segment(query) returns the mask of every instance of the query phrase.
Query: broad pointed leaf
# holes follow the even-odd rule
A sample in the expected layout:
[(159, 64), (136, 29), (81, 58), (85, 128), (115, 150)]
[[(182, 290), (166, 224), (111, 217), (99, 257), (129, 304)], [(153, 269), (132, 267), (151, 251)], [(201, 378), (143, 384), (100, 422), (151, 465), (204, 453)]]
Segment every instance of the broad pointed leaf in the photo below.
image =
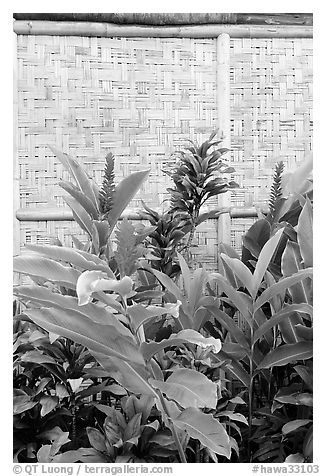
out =
[(241, 346), (249, 351), (249, 346), (248, 341), (244, 333), (231, 317), (221, 310), (215, 305), (209, 305), (205, 307), (208, 309), (208, 310), (218, 321), (230, 334)]
[(185, 290), (188, 297), (189, 298), (191, 294), (191, 275), (190, 270), (185, 260), (181, 254), (177, 252), (177, 255), (179, 262), (182, 274), (184, 285)]
[(313, 266), (313, 230), (312, 209), (311, 202), (307, 199), (298, 220), (298, 226), (297, 231), (298, 237), (298, 241), (300, 248), (301, 255), (302, 255), (305, 267), (309, 267)]
[(224, 262), (231, 268), (233, 272), (240, 280), (244, 288), (248, 290), (251, 296), (254, 297), (254, 280), (253, 276), (247, 266), (240, 260), (235, 258), (231, 258), (228, 256), (222, 253), (221, 256)]
[(249, 387), (250, 381), (250, 376), (246, 370), (243, 367), (239, 361), (228, 355), (222, 349), (217, 355), (211, 354), (210, 356), (213, 362), (226, 362), (225, 366), (228, 372), (229, 372), (238, 380), (244, 384), (244, 386)]
[(217, 400), (217, 386), (203, 374), (191, 369), (184, 368), (175, 370), (169, 378), (165, 382), (157, 380), (151, 379), (149, 381), (151, 385), (167, 395), (168, 398), (174, 400), (184, 408), (190, 407), (203, 408), (216, 408)]
[(131, 336), (130, 332), (117, 318), (117, 317), (110, 312), (104, 307), (91, 303), (87, 304), (83, 306), (79, 306), (76, 297), (68, 296), (53, 292), (46, 287), (33, 285), (22, 285), (14, 288), (14, 294), (19, 298), (25, 301), (30, 301), (38, 304), (43, 307), (55, 307), (64, 310), (72, 310), (84, 315), (93, 321), (102, 324), (107, 324), (112, 325), (118, 329), (123, 334)]
[(281, 237), (283, 233), (283, 229), (280, 229), (266, 242), (261, 251), (256, 265), (253, 277), (253, 297), (255, 297), (257, 293), (262, 280), (279, 243)]
[(71, 209), (75, 220), (84, 231), (91, 237), (92, 237), (93, 231), (92, 224), (92, 220), (91, 218), (85, 210), (77, 201), (77, 200), (70, 196), (67, 196), (63, 197), (65, 201)]
[(175, 296), (177, 300), (183, 301), (183, 297), (181, 291), (174, 281), (165, 274), (159, 271), (149, 268), (148, 271), (152, 273), (167, 290)]
[(313, 353), (313, 348), (311, 342), (302, 341), (294, 344), (288, 344), (282, 345), (273, 350), (266, 355), (260, 364), (257, 369), (271, 368), (275, 366), (282, 366), (294, 362), (301, 360), (306, 360), (312, 357)]
[(68, 310), (64, 313), (58, 309), (53, 309), (42, 308), (40, 309), (28, 309), (24, 312), (38, 325), (46, 330), (68, 338), (83, 345), (89, 349), (91, 353), (97, 352), (106, 355), (119, 357), (120, 359), (141, 364), (144, 362), (142, 357), (138, 350), (134, 341), (130, 338), (121, 334), (114, 326), (108, 325), (101, 325), (76, 312)]
[(298, 429), (299, 428), (301, 428), (312, 422), (312, 420), (308, 419), (296, 419), (298, 420), (293, 420), (283, 425), (282, 430), (283, 435), (286, 435)]
[(307, 268), (299, 271), (293, 275), (288, 277), (283, 278), (276, 283), (265, 290), (257, 299), (254, 305), (254, 311), (260, 308), (264, 304), (278, 294), (282, 293), (286, 289), (287, 289), (297, 283), (300, 282), (308, 277), (312, 277), (313, 272), (311, 268)]
[(138, 330), (139, 327), (155, 317), (158, 317), (167, 314), (171, 314), (177, 317), (180, 303), (174, 304), (170, 305), (162, 306), (148, 306), (146, 307), (140, 304), (133, 305), (128, 307), (128, 313), (132, 321), (135, 330)]
[(221, 344), (220, 340), (212, 337), (205, 337), (197, 331), (191, 329), (187, 329), (183, 330), (176, 334), (172, 334), (168, 339), (164, 339), (159, 342), (148, 342), (150, 343), (143, 342), (141, 345), (141, 351), (146, 361), (147, 361), (157, 353), (167, 347), (174, 346), (178, 346), (182, 344), (187, 343), (195, 344), (203, 348), (212, 347), (212, 352), (217, 353), (221, 350)]
[[(98, 210), (90, 198), (87, 196), (75, 186), (71, 183), (66, 181), (59, 181), (59, 185), (75, 199), (84, 209), (88, 213), (92, 219), (96, 220), (99, 218), (99, 214)], [(93, 196), (93, 190), (92, 193)]]
[(208, 448), (212, 451), (225, 457), (230, 458), (231, 454), (231, 449), (230, 440), (223, 425), (210, 414), (206, 414), (195, 408), (186, 408), (179, 416), (173, 420), (174, 425), (181, 430), (185, 430), (189, 436), (200, 441), (204, 447)]
[(67, 154), (60, 151), (52, 146), (49, 146), (52, 151), (70, 173), (76, 182), (79, 188), (92, 202), (95, 207), (98, 208), (98, 201), (95, 193), (93, 187), (93, 182), (88, 176), (83, 167), (79, 164), (77, 160), (71, 157)]
[(302, 303), (300, 304), (294, 304), (286, 306), (280, 311), (272, 316), (271, 318), (266, 321), (258, 328), (254, 334), (254, 343), (263, 336), (264, 336), (267, 331), (275, 326), (280, 324), (284, 320), (288, 320), (293, 312), (298, 312), (307, 314), (312, 317), (313, 310), (312, 306)]
[(148, 382), (150, 375), (145, 366), (125, 361), (119, 358), (94, 352), (93, 354), (97, 361), (101, 364), (103, 368), (108, 370), (110, 376), (115, 379), (118, 383), (130, 392), (137, 395), (151, 395), (156, 398), (158, 397), (153, 387)]
[(94, 261), (93, 255), (85, 252), (83, 253), (75, 249), (61, 246), (49, 245), (26, 245), (25, 248), (27, 251), (31, 251), (48, 258), (58, 261), (63, 261), (70, 264), (80, 268), (84, 271), (85, 270), (100, 270), (107, 273), (109, 277), (114, 277), (113, 273), (107, 264), (102, 260)]
[(220, 293), (224, 292), (228, 297), (232, 303), (240, 312), (249, 324), (250, 326), (252, 323), (252, 317), (251, 310), (248, 305), (248, 301), (244, 298), (243, 294), (233, 288), (228, 282), (221, 274), (217, 273), (211, 273), (210, 278), (218, 284)]
[[(303, 268), (302, 262), (302, 258), (300, 252), (300, 248), (298, 244), (289, 240), (286, 245), (285, 249), (282, 256), (281, 267), (282, 273), (285, 278), (291, 276)], [(303, 302), (310, 303), (311, 299), (311, 280), (307, 278), (290, 287), (289, 290), (293, 302), (299, 303)]]
[(75, 289), (76, 287), (77, 280), (81, 273), (75, 269), (65, 266), (50, 259), (35, 255), (21, 255), (23, 256), (14, 257), (14, 271), (23, 274), (29, 275), (35, 278), (40, 278), (49, 281), (57, 283), (68, 288)]
[(150, 171), (146, 170), (147, 171), (142, 171), (136, 172), (124, 178), (117, 186), (115, 190), (114, 198), (114, 202), (113, 206), (108, 215), (108, 219), (112, 231), (122, 213), (139, 189), (148, 176)]
[(192, 318), (195, 314), (196, 310), (200, 304), (200, 300), (203, 294), (203, 288), (206, 284), (208, 280), (208, 276), (204, 268), (199, 268), (194, 271), (192, 279), (190, 285), (190, 292), (188, 300), (189, 302), (189, 311)]

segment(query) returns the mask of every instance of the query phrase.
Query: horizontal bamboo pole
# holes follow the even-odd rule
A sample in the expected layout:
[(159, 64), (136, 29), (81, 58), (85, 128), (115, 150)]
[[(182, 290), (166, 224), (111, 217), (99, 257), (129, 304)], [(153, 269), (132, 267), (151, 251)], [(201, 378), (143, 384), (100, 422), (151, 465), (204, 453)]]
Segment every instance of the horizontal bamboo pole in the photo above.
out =
[(313, 17), (312, 13), (81, 13), (14, 13), (13, 16), (16, 20), (25, 20), (29, 21), (33, 20), (52, 21), (70, 21), (105, 22), (120, 24), (165, 25), (208, 24), (230, 24), (285, 25), (312, 25)]
[(14, 22), (14, 31), (19, 35), (81, 36), (96, 37), (166, 37), (171, 38), (175, 37), (188, 38), (217, 38), (220, 34), (227, 33), (230, 37), (245, 38), (311, 38), (313, 33), (312, 26), (282, 25), (269, 26), (265, 25), (247, 25), (217, 24), (186, 26), (159, 26), (121, 25), (111, 23), (83, 22), (28, 21), (18, 20)]
[[(35, 221), (73, 221), (73, 216), (70, 209), (61, 207), (63, 208), (42, 208), (44, 209), (36, 208), (22, 208), (17, 210), (16, 215), (17, 219), (22, 222)], [(229, 213), (232, 218), (246, 218), (257, 217), (257, 211), (255, 207), (245, 208), (239, 208), (229, 207)], [(140, 220), (142, 219), (135, 210), (128, 209), (122, 214), (122, 218), (126, 217), (131, 220)], [(266, 214), (267, 209), (261, 210)]]

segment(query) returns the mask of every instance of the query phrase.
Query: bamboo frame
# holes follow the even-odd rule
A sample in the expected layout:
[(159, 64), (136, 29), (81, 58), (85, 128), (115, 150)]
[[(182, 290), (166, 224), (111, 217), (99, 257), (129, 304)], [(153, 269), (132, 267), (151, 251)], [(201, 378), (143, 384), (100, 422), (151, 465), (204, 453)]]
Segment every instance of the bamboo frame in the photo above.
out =
[(18, 84), (17, 61), (17, 36), (14, 32), (13, 37), (13, 109), (13, 213), (13, 252), (15, 256), (20, 251), (20, 225), (17, 217), (16, 212), (20, 205), (19, 180), (19, 168), (18, 157), (17, 142), (18, 120)]
[(300, 25), (245, 25), (223, 24), (213, 24), (182, 26), (161, 26), (121, 25), (110, 23), (88, 22), (67, 22), (45, 21), (32, 21), (18, 20), (14, 22), (14, 33), (21, 35), (40, 35), (106, 37), (150, 37), (171, 38), (175, 37), (182, 38), (215, 38), (224, 33), (228, 34), (232, 37), (237, 38), (311, 38), (313, 33), (312, 26)]
[[(18, 222), (26, 222), (31, 221), (35, 222), (40, 221), (73, 221), (73, 215), (70, 209), (61, 207), (63, 208), (21, 208), (16, 211), (16, 218)], [(236, 208), (230, 207), (228, 211), (230, 218), (249, 218), (258, 216), (258, 212), (254, 207), (248, 208)], [(131, 220), (142, 220), (142, 218), (138, 215), (136, 211), (127, 209), (122, 215), (122, 218), (125, 217)], [(263, 208), (262, 212), (267, 214), (267, 209)], [(209, 220), (216, 220), (216, 218), (212, 218)]]
[(166, 25), (215, 24), (235, 24), (278, 25), (312, 25), (313, 17), (312, 13), (81, 13), (14, 13), (13, 16), (16, 20), (25, 20), (29, 21), (33, 20), (48, 21), (68, 21), (107, 22), (117, 24)]
[[(223, 139), (222, 146), (230, 150), (231, 143), (230, 132), (230, 47), (230, 36), (227, 34), (221, 34), (216, 41), (217, 79), (216, 77), (217, 91), (217, 121), (219, 133)], [(217, 239), (218, 243), (227, 242), (231, 234), (231, 217), (227, 214), (223, 214), (217, 222)], [(230, 207), (231, 203), (230, 196), (230, 192), (226, 192), (218, 197), (218, 204), (220, 208)]]

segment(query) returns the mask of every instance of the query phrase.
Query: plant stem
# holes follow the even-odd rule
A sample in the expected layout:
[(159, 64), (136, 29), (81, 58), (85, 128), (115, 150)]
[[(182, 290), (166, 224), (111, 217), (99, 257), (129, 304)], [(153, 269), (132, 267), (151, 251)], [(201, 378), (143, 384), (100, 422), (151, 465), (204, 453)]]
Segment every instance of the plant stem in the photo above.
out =
[(253, 403), (253, 385), (254, 381), (253, 370), (253, 364), (254, 342), (253, 337), (254, 331), (254, 327), (253, 322), (254, 316), (253, 316), (251, 325), (250, 330), (251, 343), (250, 364), (250, 380), (248, 392), (248, 431), (249, 433), (247, 445), (248, 457), (249, 462), (251, 462), (251, 446), (252, 426)]
[(178, 435), (175, 429), (172, 419), (166, 406), (165, 403), (164, 399), (160, 391), (157, 391), (163, 408), (165, 412), (170, 423), (170, 425), (174, 440), (177, 447), (180, 459), (182, 463), (187, 463), (186, 457), (183, 449)]

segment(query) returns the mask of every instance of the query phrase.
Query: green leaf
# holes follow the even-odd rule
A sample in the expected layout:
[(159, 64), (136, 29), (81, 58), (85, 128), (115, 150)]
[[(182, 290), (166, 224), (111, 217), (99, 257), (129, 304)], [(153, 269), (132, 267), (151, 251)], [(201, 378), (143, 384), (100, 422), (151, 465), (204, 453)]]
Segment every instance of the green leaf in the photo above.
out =
[(300, 376), (311, 391), (313, 390), (313, 382), (312, 369), (303, 365), (298, 365), (294, 367), (294, 369)]
[(177, 300), (183, 301), (183, 297), (181, 291), (174, 281), (165, 274), (161, 272), (151, 268), (148, 268), (147, 271), (151, 272), (168, 291), (175, 296)]
[(305, 279), (308, 277), (312, 277), (313, 272), (311, 268), (307, 268), (299, 271), (292, 276), (286, 277), (280, 280), (276, 283), (265, 290), (257, 299), (254, 305), (254, 312), (275, 296), (285, 291), (284, 290)]
[(254, 280), (253, 276), (247, 266), (240, 260), (235, 258), (231, 258), (225, 254), (221, 253), (221, 257), (226, 264), (231, 268), (233, 272), (240, 280), (244, 288), (246, 288), (249, 292), (252, 297), (255, 297), (254, 288)]
[(310, 458), (312, 461), (313, 453), (313, 426), (310, 426), (310, 428), (308, 430), (303, 443), (303, 453), (305, 457), (306, 458)]
[(114, 198), (114, 202), (112, 207), (108, 215), (108, 219), (112, 231), (122, 213), (139, 189), (147, 177), (148, 177), (150, 170), (143, 171), (136, 172), (124, 178), (117, 186), (115, 190)]
[(67, 451), (61, 454), (56, 455), (51, 462), (54, 463), (72, 463), (80, 461), (83, 463), (92, 463), (90, 464), (99, 463), (108, 463), (107, 456), (93, 448), (80, 448), (77, 450), (73, 450)]
[(135, 415), (140, 413), (142, 416), (142, 424), (146, 424), (154, 404), (154, 399), (152, 395), (142, 395), (139, 397), (133, 394), (128, 397), (128, 398), (121, 402), (123, 411), (128, 419), (129, 420)]
[(246, 263), (253, 257), (257, 259), (265, 243), (269, 240), (271, 232), (271, 227), (269, 223), (266, 219), (259, 219), (252, 225), (244, 236), (243, 239), (242, 262)]
[(139, 262), (138, 260), (145, 254), (145, 248), (142, 243), (142, 239), (138, 233), (135, 226), (125, 217), (117, 226), (115, 233), (116, 252), (113, 254), (118, 266), (121, 278), (126, 275), (131, 276), (137, 269)]
[[(221, 260), (221, 262), (223, 269), (223, 273), (225, 277), (234, 289), (238, 289), (240, 288), (242, 284), (241, 282), (237, 276), (226, 262), (226, 261)], [(230, 258), (232, 258), (239, 259), (239, 255), (233, 250), (233, 248), (228, 245), (224, 244), (226, 243), (221, 243), (218, 247), (218, 251), (222, 256), (222, 253)]]
[(289, 319), (294, 312), (298, 312), (308, 314), (311, 318), (313, 313), (313, 309), (310, 305), (303, 303), (299, 304), (294, 304), (286, 306), (266, 321), (255, 331), (253, 341), (254, 343), (263, 336), (264, 336), (267, 331), (277, 325), (284, 320)]
[(71, 195), (90, 216), (92, 219), (97, 220), (99, 217), (99, 213), (93, 202), (81, 191), (76, 186), (71, 183), (61, 180), (58, 185)]
[[(134, 329), (138, 330), (140, 326), (144, 324), (150, 320), (155, 317), (161, 316), (169, 313), (169, 310), (174, 306), (169, 307), (157, 306), (148, 306), (146, 307), (140, 304), (136, 304), (128, 307), (128, 315), (130, 316)], [(173, 307), (175, 308), (178, 306), (176, 305)]]
[[(302, 259), (299, 246), (296, 242), (288, 241), (285, 249), (282, 256), (281, 266), (281, 270), (284, 277), (288, 277), (291, 276), (303, 268), (301, 263)], [(289, 288), (289, 291), (292, 297), (292, 301), (298, 303), (305, 302), (310, 304), (311, 298), (311, 280), (308, 278), (294, 285)]]
[(106, 452), (105, 437), (100, 431), (96, 429), (91, 427), (87, 427), (86, 430), (87, 435), (90, 443), (92, 447), (99, 451), (104, 453)]
[(100, 324), (107, 324), (115, 326), (122, 334), (131, 336), (130, 331), (118, 320), (116, 316), (107, 310), (106, 308), (94, 303), (89, 303), (82, 306), (78, 306), (78, 301), (76, 297), (62, 295), (54, 292), (47, 288), (42, 286), (30, 285), (14, 286), (14, 294), (20, 299), (26, 302), (30, 301), (43, 307), (54, 307), (60, 309), (64, 312), (67, 310), (72, 310), (77, 312)]
[(51, 150), (56, 156), (64, 166), (70, 173), (76, 182), (80, 190), (85, 194), (88, 199), (92, 201), (93, 205), (98, 209), (98, 201), (95, 193), (93, 187), (93, 182), (82, 167), (77, 161), (77, 160), (71, 157), (67, 154), (60, 151), (52, 146), (48, 146)]
[(94, 260), (94, 255), (67, 247), (51, 245), (26, 245), (25, 248), (26, 250), (31, 251), (48, 258), (52, 259), (56, 261), (63, 261), (70, 264), (80, 268), (83, 270), (99, 270), (107, 273), (109, 277), (113, 278), (114, 276), (112, 271), (106, 263), (98, 258)]
[(58, 397), (47, 396), (43, 396), (40, 400), (41, 407), (41, 417), (45, 416), (46, 415), (52, 411), (58, 405), (59, 401)]
[(304, 325), (302, 317), (296, 312), (290, 314), (286, 319), (282, 319), (279, 323), (279, 329), (283, 338), (284, 342), (288, 344), (292, 344), (304, 340), (300, 336), (300, 331), (298, 334), (297, 327), (299, 325)]
[(92, 223), (92, 219), (82, 206), (78, 203), (76, 199), (75, 199), (70, 196), (64, 196), (63, 198), (64, 200), (68, 205), (71, 209), (73, 214), (74, 219), (85, 232), (92, 238), (93, 232)]
[(312, 341), (313, 339), (313, 328), (311, 327), (307, 327), (306, 325), (302, 324), (296, 324), (295, 327), (295, 331), (298, 337), (301, 339), (308, 341)]
[(64, 385), (60, 383), (57, 383), (56, 386), (55, 390), (56, 396), (60, 399), (67, 397), (69, 397), (69, 393)]
[(299, 216), (298, 223), (297, 233), (299, 246), (300, 246), (300, 251), (303, 258), (304, 263), (305, 267), (309, 267), (313, 266), (313, 227), (312, 208), (311, 203), (308, 198)]
[(281, 237), (283, 233), (283, 229), (280, 229), (266, 242), (261, 251), (257, 262), (253, 276), (253, 295), (254, 299), (257, 294), (259, 287), (271, 260), (279, 243)]
[(109, 405), (107, 405), (97, 403), (92, 404), (100, 411), (104, 413), (116, 426), (121, 428), (123, 430), (126, 426), (126, 422), (124, 416), (120, 411)]
[(245, 349), (240, 345), (236, 343), (232, 342), (225, 342), (222, 344), (222, 348), (225, 354), (233, 359), (242, 360), (248, 353), (247, 349)]
[(47, 363), (45, 364), (55, 364), (57, 363), (55, 359), (48, 355), (44, 354), (37, 350), (33, 350), (26, 352), (21, 356), (20, 361), (23, 362), (29, 362), (41, 364)]
[(82, 376), (81, 378), (67, 379), (68, 382), (70, 386), (73, 393), (75, 393), (79, 390), (81, 385), (83, 381), (83, 380)]
[(231, 411), (226, 411), (228, 410), (220, 412), (216, 415), (219, 417), (223, 416), (227, 416), (230, 420), (238, 421), (248, 425), (248, 422), (246, 418), (242, 414)]
[(130, 420), (125, 428), (123, 437), (124, 441), (127, 441), (133, 438), (141, 436), (140, 435), (140, 427), (141, 423), (142, 415), (141, 413), (136, 413)]
[(250, 377), (247, 371), (243, 367), (240, 362), (227, 354), (222, 349), (216, 356), (212, 354), (210, 359), (220, 362), (227, 361), (226, 365), (227, 371), (231, 373), (235, 378), (241, 382), (247, 387), (249, 386), (250, 382)]
[(221, 274), (217, 273), (211, 273), (210, 278), (214, 281), (216, 281), (219, 287), (219, 293), (224, 292), (232, 302), (232, 303), (240, 312), (246, 320), (251, 327), (252, 324), (252, 316), (250, 306), (248, 306), (248, 300), (244, 298), (244, 294), (234, 289)]
[(203, 408), (216, 408), (217, 400), (217, 386), (203, 374), (191, 369), (182, 368), (174, 371), (165, 382), (157, 380), (150, 379), (149, 382), (153, 387), (158, 388), (161, 392), (165, 393), (168, 398), (174, 400), (184, 408), (190, 407)]
[(282, 431), (283, 435), (286, 435), (312, 422), (312, 420), (308, 419), (298, 419), (289, 422), (284, 425), (283, 424)]
[(121, 385), (130, 392), (139, 395), (151, 395), (157, 398), (157, 394), (148, 382), (150, 375), (145, 366), (132, 363), (121, 360), (121, 359), (97, 353), (93, 353), (94, 356), (102, 366), (103, 368), (108, 370), (109, 374)]
[(185, 290), (188, 297), (188, 299), (191, 295), (191, 275), (190, 270), (185, 260), (181, 254), (177, 252), (177, 255), (182, 274), (184, 285)]
[(32, 401), (30, 396), (26, 395), (17, 395), (19, 396), (14, 396), (13, 403), (13, 414), (16, 415), (24, 412), (32, 408), (37, 405), (38, 402), (34, 401)]
[(173, 419), (174, 425), (181, 430), (185, 430), (191, 438), (199, 440), (203, 446), (208, 448), (215, 453), (222, 455), (228, 458), (231, 456), (231, 449), (230, 440), (223, 425), (210, 414), (206, 414), (195, 408), (190, 407), (184, 410), (177, 418)]
[(176, 334), (172, 334), (168, 339), (164, 339), (159, 342), (148, 342), (150, 343), (143, 342), (141, 345), (141, 351), (146, 361), (147, 361), (157, 353), (167, 347), (173, 346), (177, 346), (182, 344), (187, 343), (195, 344), (203, 348), (212, 347), (212, 351), (215, 353), (219, 352), (221, 348), (221, 344), (220, 340), (212, 337), (205, 337), (197, 331), (191, 329), (182, 330)]
[(293, 362), (300, 360), (306, 360), (312, 357), (313, 353), (313, 348), (311, 342), (302, 341), (294, 344), (288, 344), (282, 345), (273, 350), (266, 355), (260, 364), (257, 369), (271, 368), (275, 366), (282, 366), (287, 364)]
[(303, 455), (299, 453), (294, 453), (296, 454), (292, 454), (286, 457), (285, 462), (288, 463), (293, 463), (291, 464), (298, 463), (304, 463), (305, 459)]
[(284, 404), (301, 405), (312, 407), (313, 405), (313, 397), (311, 393), (297, 392), (290, 394), (282, 394), (282, 389), (275, 395), (274, 399), (278, 402), (280, 402)]
[(217, 305), (209, 305), (205, 307), (218, 321), (230, 334), (232, 338), (236, 340), (243, 348), (249, 350), (249, 346), (248, 341), (244, 333), (231, 317), (217, 307)]
[(108, 355), (115, 356), (128, 361), (142, 364), (144, 361), (134, 341), (130, 338), (121, 334), (114, 326), (108, 325), (101, 325), (74, 311), (67, 311), (64, 313), (58, 309), (53, 309), (42, 308), (40, 309), (28, 309), (24, 312), (38, 325), (46, 330), (70, 339), (88, 348), (91, 353), (101, 353)]
[(200, 300), (203, 295), (203, 288), (206, 284), (208, 280), (208, 276), (204, 268), (199, 268), (194, 271), (192, 280), (190, 284), (189, 305), (189, 311), (191, 316), (194, 316), (197, 308), (200, 306)]
[(35, 255), (25, 255), (14, 257), (13, 263), (14, 267), (14, 271), (20, 273), (43, 279), (47, 281), (51, 281), (74, 290), (76, 287), (77, 280), (81, 273), (75, 269), (65, 266), (50, 259)]
[(311, 155), (305, 159), (297, 169), (292, 173), (287, 174), (283, 176), (282, 187), (285, 195), (290, 194), (294, 195), (301, 194), (305, 190), (306, 186), (306, 182), (311, 173), (313, 166), (313, 161)]

